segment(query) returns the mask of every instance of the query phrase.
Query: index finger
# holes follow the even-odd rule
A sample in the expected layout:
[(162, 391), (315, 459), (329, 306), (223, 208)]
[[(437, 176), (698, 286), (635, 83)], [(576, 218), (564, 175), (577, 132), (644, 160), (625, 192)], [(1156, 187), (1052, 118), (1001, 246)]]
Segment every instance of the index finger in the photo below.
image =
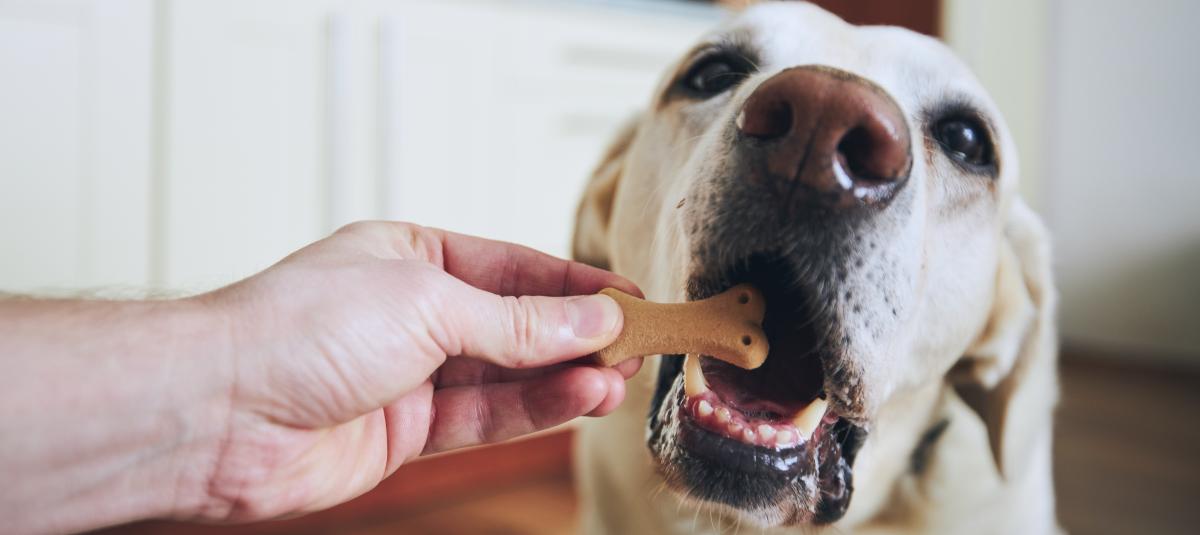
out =
[(443, 269), (453, 276), (482, 290), (504, 296), (534, 295), (555, 296), (591, 294), (608, 287), (613, 287), (639, 297), (643, 295), (639, 288), (629, 280), (614, 273), (577, 262), (558, 258), (525, 246), (439, 230), (442, 247)]

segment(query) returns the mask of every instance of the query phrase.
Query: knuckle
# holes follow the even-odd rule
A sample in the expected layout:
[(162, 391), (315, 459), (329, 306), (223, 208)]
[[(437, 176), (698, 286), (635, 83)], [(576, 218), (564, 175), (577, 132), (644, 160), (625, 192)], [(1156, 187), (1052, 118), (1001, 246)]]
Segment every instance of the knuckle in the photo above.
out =
[(506, 296), (502, 298), (509, 321), (509, 356), (509, 360), (514, 367), (524, 367), (529, 364), (533, 352), (537, 349), (539, 326), (541, 315), (536, 303), (533, 299), (525, 296), (519, 297)]
[(438, 241), (430, 229), (408, 222), (369, 220), (362, 220), (349, 223), (339, 228), (334, 234), (338, 235), (356, 237), (368, 243), (384, 245), (388, 249), (399, 253), (403, 256), (416, 252), (428, 252)]
[(369, 232), (379, 224), (379, 222), (375, 221), (360, 220), (349, 223), (342, 226), (335, 231), (335, 233), (342, 234), (361, 234)]

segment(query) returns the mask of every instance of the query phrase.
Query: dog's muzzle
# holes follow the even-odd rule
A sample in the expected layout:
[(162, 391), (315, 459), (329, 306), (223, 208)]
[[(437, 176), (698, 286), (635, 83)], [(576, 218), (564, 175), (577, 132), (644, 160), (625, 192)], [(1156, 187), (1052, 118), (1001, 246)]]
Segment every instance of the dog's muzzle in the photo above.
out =
[(767, 524), (831, 523), (843, 517), (851, 499), (853, 459), (865, 438), (862, 385), (848, 356), (846, 329), (831, 306), (843, 291), (836, 258), (858, 214), (870, 213), (891, 203), (907, 184), (912, 165), (910, 133), (901, 109), (882, 89), (850, 73), (823, 67), (801, 67), (784, 70), (755, 88), (736, 116), (728, 175), (720, 178), (723, 208), (709, 213), (721, 214), (703, 225), (705, 235), (691, 236), (694, 244), (687, 297), (700, 300), (740, 283), (751, 283), (763, 291), (768, 307), (763, 326), (772, 348), (764, 366), (745, 371), (710, 358), (664, 358), (649, 420), (649, 444), (660, 471), (673, 487), (694, 497), (743, 511)]

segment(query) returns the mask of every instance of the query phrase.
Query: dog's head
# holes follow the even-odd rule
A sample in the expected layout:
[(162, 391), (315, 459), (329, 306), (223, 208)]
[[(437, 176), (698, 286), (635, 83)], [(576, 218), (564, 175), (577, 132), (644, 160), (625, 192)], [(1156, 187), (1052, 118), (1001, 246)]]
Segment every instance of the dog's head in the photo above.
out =
[(1017, 162), (1013, 142), (995, 107), (965, 66), (937, 41), (896, 27), (854, 27), (817, 7), (800, 3), (772, 3), (753, 7), (696, 45), (661, 83), (648, 111), (626, 130), (592, 180), (581, 206), (575, 240), (575, 257), (631, 276), (653, 300), (701, 299), (744, 281), (756, 285), (766, 295), (770, 356), (761, 368), (748, 372), (709, 358), (662, 358), (648, 418), (650, 451), (659, 471), (674, 489), (704, 504), (760, 525), (834, 522), (844, 514), (850, 501), (855, 455), (877, 425), (881, 410), (910, 392), (944, 380), (981, 393), (970, 400), (990, 430), (998, 464), (1002, 457), (1004, 414), (1023, 355), (1032, 351), (1028, 336), (1049, 299), (1039, 284), (1046, 272), (1040, 226), (1015, 196)]

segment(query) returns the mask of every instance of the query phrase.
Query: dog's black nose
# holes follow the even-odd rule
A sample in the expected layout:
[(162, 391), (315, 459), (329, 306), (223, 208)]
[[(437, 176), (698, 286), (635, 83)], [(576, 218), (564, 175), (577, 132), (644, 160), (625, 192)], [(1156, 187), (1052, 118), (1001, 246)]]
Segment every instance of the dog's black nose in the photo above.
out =
[(736, 126), (742, 135), (739, 145), (750, 179), (778, 186), (787, 202), (814, 203), (837, 208), (883, 203), (891, 199), (907, 181), (911, 167), (911, 141), (904, 115), (894, 100), (881, 88), (851, 73), (826, 67), (808, 66), (787, 69), (764, 82), (748, 98), (736, 120)]

